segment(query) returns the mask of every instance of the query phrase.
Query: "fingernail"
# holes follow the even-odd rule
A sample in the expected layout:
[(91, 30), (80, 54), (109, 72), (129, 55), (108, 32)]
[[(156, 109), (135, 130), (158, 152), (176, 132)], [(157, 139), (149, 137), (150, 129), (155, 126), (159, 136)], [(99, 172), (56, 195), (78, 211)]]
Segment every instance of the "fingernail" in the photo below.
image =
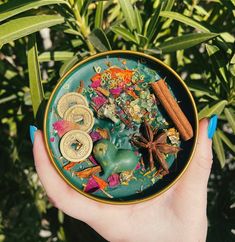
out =
[(31, 124), (29, 129), (30, 133), (30, 138), (33, 145), (34, 142), (34, 140), (35, 136), (34, 138), (35, 134), (36, 130), (37, 132), (37, 127), (36, 127), (32, 125)]
[(212, 115), (209, 121), (208, 128), (208, 138), (211, 139), (212, 139), (216, 130), (218, 117), (217, 115), (213, 115), (213, 117)]

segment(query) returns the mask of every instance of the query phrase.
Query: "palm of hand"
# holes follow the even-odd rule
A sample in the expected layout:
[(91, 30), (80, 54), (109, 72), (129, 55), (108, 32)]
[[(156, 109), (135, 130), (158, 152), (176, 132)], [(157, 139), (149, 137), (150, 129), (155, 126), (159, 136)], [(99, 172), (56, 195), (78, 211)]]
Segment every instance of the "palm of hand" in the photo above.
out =
[[(200, 124), (199, 142), (193, 159), (188, 169), (180, 180), (169, 190), (160, 196), (147, 202), (131, 205), (112, 205), (102, 204), (89, 199), (81, 195), (67, 185), (57, 173), (51, 164), (45, 148), (41, 131), (37, 131), (34, 146), (34, 155), (36, 168), (41, 181), (50, 199), (56, 207), (73, 217), (82, 220), (92, 227), (105, 238), (110, 241), (145, 241), (149, 242), (154, 241), (205, 241), (207, 228), (206, 207), (207, 182), (209, 175), (212, 161), (211, 146), (211, 141), (207, 137), (207, 128), (208, 122), (204, 119)], [(208, 149), (205, 149), (207, 145)]]

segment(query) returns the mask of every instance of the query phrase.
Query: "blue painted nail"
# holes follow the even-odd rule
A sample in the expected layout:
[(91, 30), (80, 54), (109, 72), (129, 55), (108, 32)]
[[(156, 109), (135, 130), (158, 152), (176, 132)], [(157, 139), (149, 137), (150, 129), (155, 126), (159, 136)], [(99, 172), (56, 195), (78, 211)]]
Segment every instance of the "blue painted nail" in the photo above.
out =
[(213, 115), (213, 117), (212, 115), (209, 121), (208, 128), (208, 138), (211, 139), (212, 139), (216, 130), (218, 117), (217, 115)]
[(37, 127), (36, 127), (32, 125), (31, 124), (29, 129), (30, 133), (30, 138), (33, 145), (34, 142), (34, 138), (36, 130), (37, 132)]

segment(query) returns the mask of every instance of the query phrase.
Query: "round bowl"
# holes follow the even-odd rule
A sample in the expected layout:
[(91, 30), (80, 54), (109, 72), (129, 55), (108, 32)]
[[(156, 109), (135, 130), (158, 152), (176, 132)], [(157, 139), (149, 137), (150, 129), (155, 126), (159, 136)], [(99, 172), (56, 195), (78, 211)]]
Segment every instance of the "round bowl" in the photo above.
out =
[[(55, 87), (48, 102), (44, 118), (44, 135), (46, 146), (51, 162), (60, 175), (70, 186), (81, 194), (89, 198), (103, 203), (118, 204), (129, 204), (141, 202), (148, 200), (160, 195), (171, 187), (178, 181), (189, 165), (194, 153), (198, 136), (198, 118), (196, 106), (190, 91), (177, 73), (164, 63), (156, 58), (139, 52), (129, 51), (109, 51), (89, 57), (83, 60), (76, 65), (63, 76)], [(155, 174), (149, 167), (149, 159), (145, 152), (137, 148), (130, 139), (134, 129), (141, 133), (144, 128), (140, 125), (128, 126), (120, 123), (116, 124), (110, 119), (97, 116), (97, 107), (91, 106), (91, 97), (95, 91), (90, 86), (92, 82), (91, 80), (96, 74), (113, 67), (123, 70), (138, 70), (139, 75), (142, 74), (138, 78), (142, 80), (140, 87), (146, 88), (148, 80), (159, 79), (164, 79), (173, 97), (177, 100), (179, 105), (192, 127), (194, 134), (190, 140), (186, 141), (181, 139), (177, 142), (181, 149), (177, 155), (164, 155), (169, 167), (169, 174), (162, 176), (156, 175), (160, 167), (156, 163)], [(133, 150), (139, 158), (136, 168), (131, 173), (131, 178), (128, 180), (125, 172), (119, 173), (111, 179), (102, 177), (102, 172), (105, 168), (102, 166), (98, 173), (93, 173), (88, 177), (78, 175), (80, 171), (91, 167), (98, 166), (93, 154), (95, 150), (85, 161), (71, 162), (65, 159), (60, 148), (66, 149), (63, 143), (63, 137), (65, 133), (78, 128), (68, 127), (63, 123), (61, 105), (58, 109), (58, 103), (65, 101), (60, 98), (69, 92), (76, 93), (83, 81), (84, 85), (82, 94), (87, 99), (88, 107), (93, 113), (94, 123), (93, 130), (86, 131), (91, 136), (95, 126), (95, 133), (98, 129), (106, 130), (110, 140), (119, 151), (125, 149)], [(152, 114), (153, 120), (163, 131), (170, 127), (174, 127), (174, 125), (161, 104), (156, 114)], [(86, 191), (86, 187), (90, 186), (92, 182), (96, 184), (93, 190)], [(65, 103), (63, 108), (71, 109), (71, 103)], [(107, 96), (99, 92), (99, 95), (109, 100)], [(80, 144), (76, 139), (76, 149), (79, 149), (78, 144)], [(98, 142), (93, 139), (93, 146)], [(145, 162), (140, 163), (142, 156)], [(61, 123), (62, 121), (62, 126), (58, 127)], [(123, 162), (119, 160), (114, 162)], [(150, 90), (151, 95), (154, 93)]]

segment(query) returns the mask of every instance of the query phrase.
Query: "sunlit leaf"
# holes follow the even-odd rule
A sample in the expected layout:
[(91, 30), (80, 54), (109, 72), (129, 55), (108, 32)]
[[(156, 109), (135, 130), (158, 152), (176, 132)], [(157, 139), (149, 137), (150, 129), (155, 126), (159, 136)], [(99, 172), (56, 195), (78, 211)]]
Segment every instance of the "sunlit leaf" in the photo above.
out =
[(37, 116), (40, 105), (41, 105), (44, 98), (44, 93), (41, 81), (41, 76), (39, 64), (38, 60), (37, 45), (34, 33), (33, 35), (29, 36), (27, 59), (28, 61), (29, 83), (31, 95), (33, 110), (35, 118)]
[(201, 80), (194, 80), (196, 81), (191, 81), (187, 82), (187, 84), (189, 87), (191, 91), (199, 92), (201, 94), (206, 95), (215, 100), (218, 100), (218, 98), (213, 91), (210, 90), (207, 85), (206, 85), (199, 81)]
[(136, 37), (132, 34), (126, 29), (122, 27), (116, 26), (112, 27), (111, 26), (111, 30), (119, 36), (123, 38), (124, 40), (131, 41), (135, 43), (137, 43)]
[(65, 61), (70, 59), (74, 56), (74, 52), (64, 51), (54, 51), (48, 52), (50, 51), (46, 52), (45, 52), (39, 55), (38, 58), (39, 62), (57, 61)]
[(165, 6), (163, 8), (164, 11), (171, 11), (172, 8), (175, 2), (175, 0), (166, 0), (165, 2)]
[(224, 112), (225, 112), (226, 117), (232, 129), (234, 134), (235, 134), (235, 113), (229, 108), (225, 108)]
[(227, 100), (222, 100), (218, 102), (211, 106), (208, 105), (199, 112), (199, 119), (206, 117), (209, 117), (213, 115), (214, 114), (220, 115), (224, 109), (227, 104), (228, 104)]
[(13, 100), (17, 98), (18, 97), (14, 94), (11, 95), (7, 97), (1, 98), (0, 99), (0, 104), (5, 104), (5, 103)]
[(206, 44), (206, 49), (208, 54), (212, 60), (212, 65), (213, 63), (214, 69), (215, 71), (224, 82), (227, 82), (227, 78), (226, 61), (224, 53), (216, 46), (214, 45)]
[(235, 146), (225, 134), (221, 129), (217, 129), (217, 131), (216, 131), (223, 142), (224, 143), (230, 148), (232, 152), (235, 152)]
[(159, 14), (161, 10), (161, 5), (160, 7), (156, 9), (152, 17), (151, 18), (151, 19), (148, 26), (147, 31), (146, 37), (148, 38), (149, 42), (151, 42), (155, 36), (158, 30), (157, 27), (159, 18)]
[(78, 53), (74, 56), (65, 62), (61, 67), (59, 71), (59, 73), (60, 77), (64, 76), (77, 62), (89, 54), (89, 52), (85, 52), (85, 51), (81, 53)]
[(62, 225), (64, 221), (64, 213), (60, 210), (58, 210), (58, 220)]
[(221, 166), (223, 168), (225, 165), (225, 157), (223, 144), (220, 137), (219, 137), (218, 133), (215, 133), (213, 139), (213, 147), (218, 158)]
[(136, 24), (138, 33), (141, 34), (142, 33), (143, 23), (142, 19), (141, 14), (137, 7), (135, 5), (134, 9), (136, 17)]
[(68, 2), (64, 0), (24, 0), (20, 0), (18, 1), (8, 1), (7, 3), (0, 5), (0, 22), (18, 14), (26, 11), (32, 9), (47, 5), (56, 4), (67, 4), (68, 6)]
[(81, 61), (81, 57), (79, 55), (75, 55), (75, 56), (66, 61), (61, 67), (59, 73), (60, 77), (64, 76), (80, 59)]
[(197, 29), (202, 31), (205, 32), (210, 32), (210, 30), (198, 22), (194, 20), (193, 19), (176, 12), (164, 11), (163, 10), (160, 14), (160, 16), (170, 18), (174, 20), (178, 21), (182, 23), (190, 26)]
[(135, 34), (136, 38), (137, 40), (138, 38), (138, 42), (140, 46), (144, 46), (148, 41), (148, 38), (143, 35), (139, 34)]
[(1, 25), (0, 28), (0, 46), (2, 46), (7, 43), (11, 41), (13, 41), (22, 37), (38, 31), (44, 28), (53, 26), (64, 22), (64, 18), (60, 16), (54, 15), (41, 15), (39, 16), (29, 16), (16, 19), (10, 21)]
[(157, 47), (163, 51), (163, 53), (168, 53), (173, 52), (177, 50), (186, 49), (192, 47), (201, 43), (209, 40), (217, 36), (219, 34), (211, 33), (194, 33), (190, 34), (186, 34), (182, 36), (176, 37), (170, 40), (164, 42)]
[(119, 0), (120, 5), (123, 13), (126, 20), (126, 22), (130, 30), (133, 31), (135, 28), (136, 30), (136, 19), (134, 9), (130, 1), (131, 0)]
[(95, 16), (95, 28), (102, 28), (103, 14), (103, 2), (101, 1), (102, 2), (98, 2)]
[(110, 44), (106, 35), (102, 30), (102, 29), (97, 28), (93, 30), (88, 37), (88, 38), (94, 47), (101, 52), (104, 51), (111, 50), (111, 48)]

